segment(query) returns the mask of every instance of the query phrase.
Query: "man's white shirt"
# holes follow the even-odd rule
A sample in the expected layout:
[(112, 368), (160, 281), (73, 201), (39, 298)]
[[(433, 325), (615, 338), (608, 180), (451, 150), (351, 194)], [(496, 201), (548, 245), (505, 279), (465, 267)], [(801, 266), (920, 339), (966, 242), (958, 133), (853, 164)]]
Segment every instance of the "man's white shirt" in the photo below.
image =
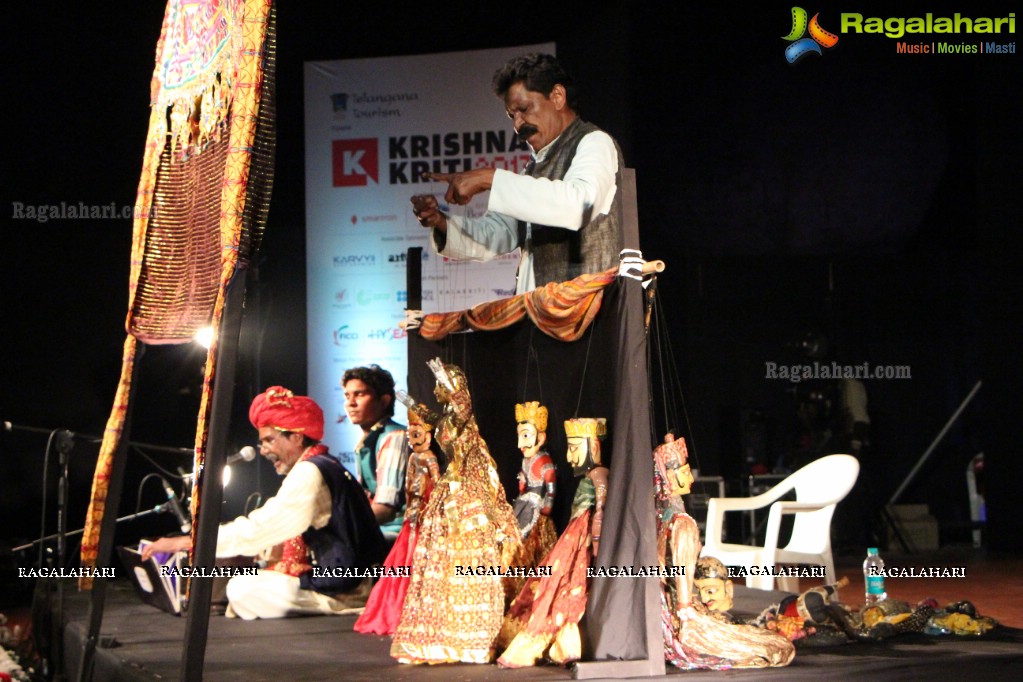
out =
[[(487, 214), (479, 218), (457, 215), (447, 215), (446, 247), (439, 253), (450, 258), (486, 261), (515, 250), (518, 246), (518, 220), (526, 221), (526, 246), (522, 250), (518, 269), (516, 294), (536, 288), (532, 254), (529, 247), (532, 223), (578, 231), (595, 217), (610, 212), (617, 189), (615, 180), (618, 169), (618, 155), (612, 138), (604, 131), (594, 131), (582, 137), (564, 179), (556, 180), (521, 175), (502, 169), (496, 169), (489, 197)], [(536, 162), (542, 162), (550, 151), (554, 141), (533, 155)]]

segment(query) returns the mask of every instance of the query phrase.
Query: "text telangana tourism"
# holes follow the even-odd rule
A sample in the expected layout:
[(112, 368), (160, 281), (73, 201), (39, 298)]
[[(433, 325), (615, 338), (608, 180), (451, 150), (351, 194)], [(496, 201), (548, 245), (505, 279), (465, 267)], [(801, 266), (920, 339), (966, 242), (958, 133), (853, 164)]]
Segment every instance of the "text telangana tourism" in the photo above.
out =
[(1005, 17), (993, 18), (983, 17), (969, 18), (957, 13), (950, 17), (944, 16), (934, 16), (931, 12), (922, 17), (866, 17), (857, 13), (841, 13), (840, 29), (842, 33), (882, 34), (890, 38), (900, 38), (907, 34), (1001, 34), (1004, 28), (1010, 34), (1015, 34), (1015, 13), (1010, 13)]

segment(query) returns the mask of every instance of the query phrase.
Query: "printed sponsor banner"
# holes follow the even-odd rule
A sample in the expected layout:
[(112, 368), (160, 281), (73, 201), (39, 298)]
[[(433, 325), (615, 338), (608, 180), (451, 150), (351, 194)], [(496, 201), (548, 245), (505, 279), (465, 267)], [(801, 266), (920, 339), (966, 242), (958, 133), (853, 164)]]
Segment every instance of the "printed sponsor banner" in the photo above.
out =
[[(400, 327), (407, 301), (407, 248), (422, 246), (423, 310), (429, 312), (460, 309), (513, 294), (517, 253), (484, 264), (451, 262), (433, 253), (429, 232), (421, 227), (411, 213), (410, 196), (420, 193), (436, 193), (442, 201), (446, 185), (423, 179), (423, 172), (454, 172), (489, 165), (518, 171), (529, 159), (528, 148), (516, 138), (500, 102), (491, 91), (492, 73), (511, 57), (534, 51), (555, 52), (553, 43), (471, 52), (305, 63), (305, 92), (307, 232), (307, 288), (309, 391), (328, 416), (324, 440), (336, 453), (350, 452), (359, 432), (345, 419), (340, 378), (345, 368), (374, 362), (391, 371), (399, 388), (407, 387), (406, 333)], [(452, 209), (480, 215), (486, 210), (486, 195), (480, 195), (469, 207)], [(406, 418), (399, 404), (398, 420)]]

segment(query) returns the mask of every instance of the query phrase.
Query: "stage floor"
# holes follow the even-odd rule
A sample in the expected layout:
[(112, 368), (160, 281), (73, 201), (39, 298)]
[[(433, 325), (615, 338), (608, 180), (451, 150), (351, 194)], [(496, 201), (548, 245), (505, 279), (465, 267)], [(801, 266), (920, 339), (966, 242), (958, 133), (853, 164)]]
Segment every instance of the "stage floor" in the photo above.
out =
[[(245, 621), (215, 616), (211, 619), (205, 663), (205, 679), (217, 682), (360, 680), (379, 682), (386, 680), (487, 681), (572, 680), (571, 670), (550, 666), (516, 670), (474, 665), (408, 666), (396, 664), (389, 656), (390, 638), (356, 634), (352, 631), (355, 615), (258, 621)], [(973, 639), (906, 635), (878, 644), (857, 643), (822, 649), (800, 648), (793, 665), (782, 669), (717, 672), (682, 672), (668, 666), (668, 675), (725, 676), (729, 679), (754, 679), (819, 680), (824, 679), (929, 680), (960, 674), (969, 679), (1018, 680), (1023, 669), (1023, 629), (1002, 628), (983, 639)], [(129, 584), (115, 580), (109, 589), (101, 638), (114, 642), (96, 651), (96, 682), (133, 682), (178, 679), (185, 620), (141, 603)], [(69, 596), (65, 645), (68, 679), (76, 679), (89, 595), (82, 593)], [(754, 613), (780, 595), (737, 587), (736, 611)]]

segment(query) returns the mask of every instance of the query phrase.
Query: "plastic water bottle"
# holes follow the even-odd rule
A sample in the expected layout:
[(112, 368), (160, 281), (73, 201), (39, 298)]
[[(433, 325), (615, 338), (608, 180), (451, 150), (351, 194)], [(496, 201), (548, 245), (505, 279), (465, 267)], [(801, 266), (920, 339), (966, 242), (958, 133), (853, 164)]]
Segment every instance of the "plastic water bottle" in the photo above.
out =
[(865, 587), (865, 598), (866, 606), (870, 606), (886, 599), (887, 597), (884, 584), (884, 561), (879, 555), (877, 547), (868, 548), (867, 556), (863, 564), (863, 571)]

